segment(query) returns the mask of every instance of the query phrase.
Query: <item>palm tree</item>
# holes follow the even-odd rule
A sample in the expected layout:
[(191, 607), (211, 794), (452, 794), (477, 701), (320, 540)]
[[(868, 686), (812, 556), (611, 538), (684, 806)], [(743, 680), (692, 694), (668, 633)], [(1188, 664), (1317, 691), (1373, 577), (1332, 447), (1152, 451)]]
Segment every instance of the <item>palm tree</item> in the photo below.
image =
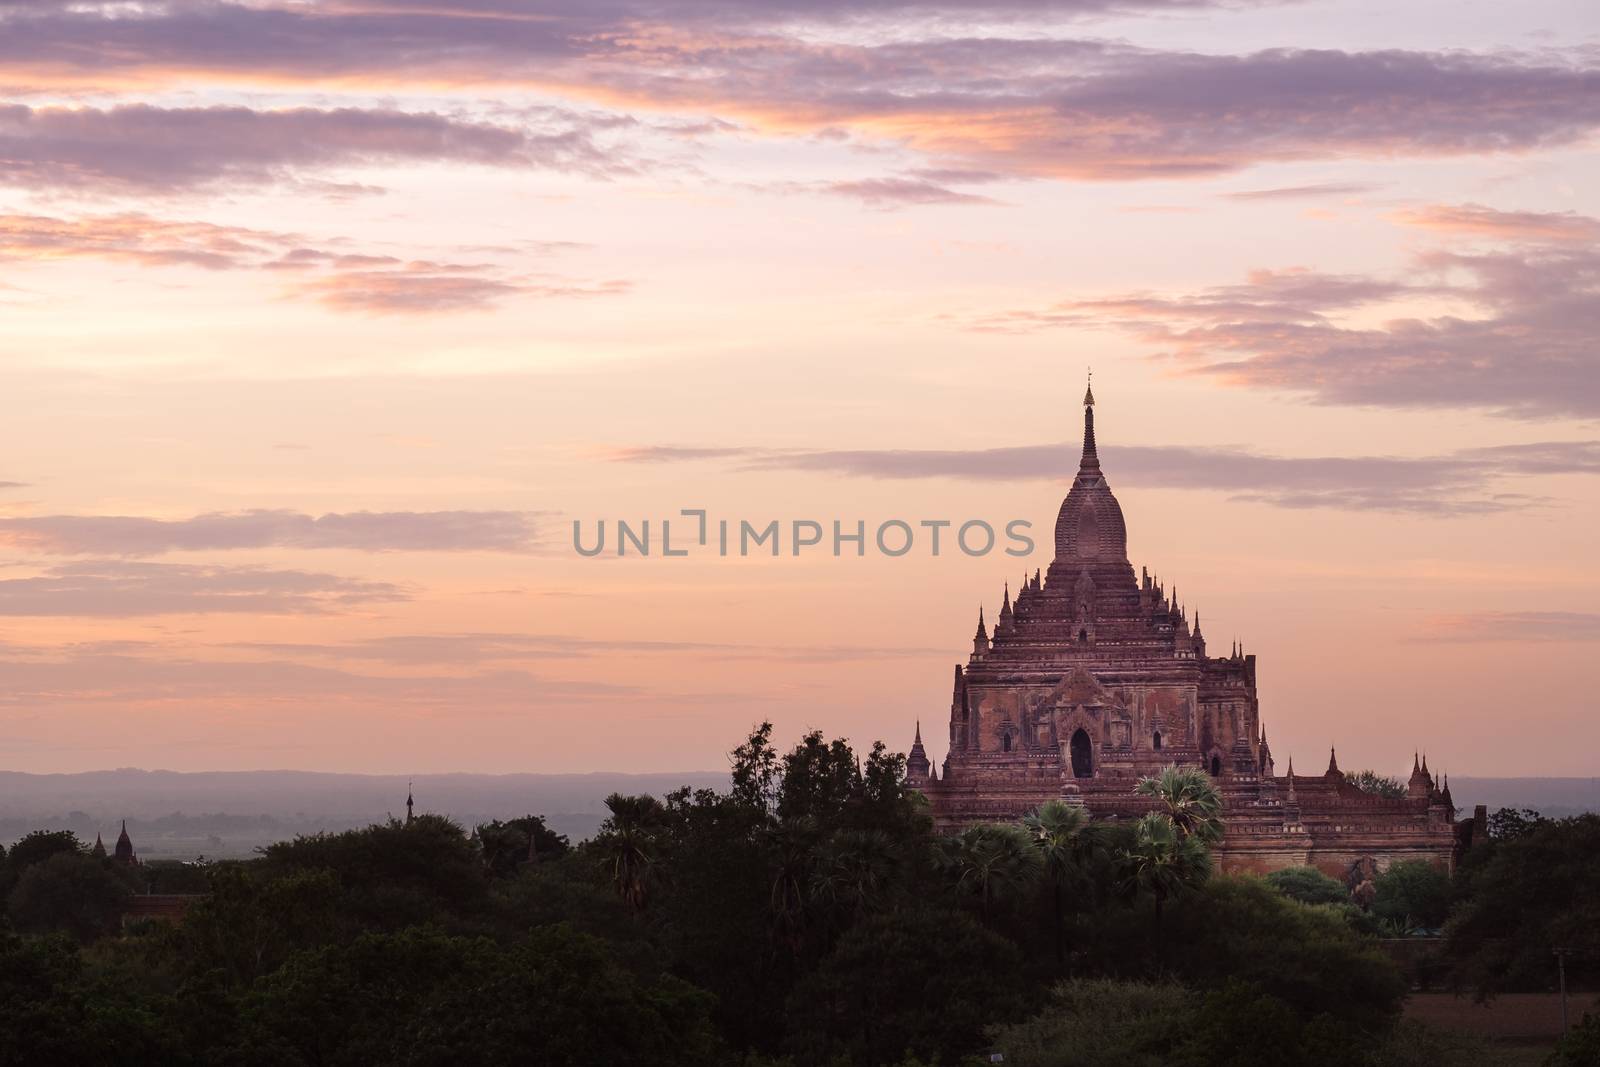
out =
[(1223, 832), (1222, 798), (1209, 776), (1197, 768), (1180, 768), (1170, 764), (1158, 776), (1142, 778), (1135, 787), (1135, 794), (1153, 798), (1184, 839), (1194, 837), (1207, 844), (1213, 844), (1220, 840)]
[(821, 849), (812, 879), (812, 888), (817, 897), (846, 908), (858, 919), (882, 896), (894, 878), (899, 861), (893, 838), (881, 830), (841, 830)]
[(1088, 832), (1090, 821), (1084, 807), (1053, 799), (1025, 816), (1022, 822), (1039, 854), (1052, 885), (1056, 961), (1059, 971), (1064, 965), (1065, 956), (1064, 943), (1063, 889), (1069, 883), (1080, 879), (1085, 856), (1096, 844), (1094, 836)]
[(815, 821), (809, 818), (796, 818), (781, 823), (774, 820), (759, 831), (773, 859), (773, 870), (769, 901), (775, 939), (783, 943), (797, 956), (802, 952), (806, 939), (806, 915), (809, 905), (808, 889), (818, 836)]
[(1044, 862), (1027, 831), (1016, 825), (983, 824), (969, 827), (956, 837), (946, 841), (942, 858), (945, 865), (955, 876), (955, 886), (958, 892), (978, 896), (983, 919), (987, 925), (992, 901), (1007, 897), (1031, 884), (1039, 875)]
[(1208, 878), (1211, 868), (1210, 854), (1202, 840), (1195, 834), (1184, 835), (1172, 818), (1162, 812), (1150, 812), (1135, 822), (1133, 837), (1123, 854), (1123, 887), (1132, 894), (1149, 893), (1154, 900), (1158, 953), (1161, 945), (1163, 908), (1167, 899)]
[(610, 814), (594, 840), (606, 856), (614, 887), (636, 915), (644, 909), (656, 851), (657, 836), (664, 821), (665, 809), (657, 798), (647, 795), (630, 796), (614, 793), (604, 800)]

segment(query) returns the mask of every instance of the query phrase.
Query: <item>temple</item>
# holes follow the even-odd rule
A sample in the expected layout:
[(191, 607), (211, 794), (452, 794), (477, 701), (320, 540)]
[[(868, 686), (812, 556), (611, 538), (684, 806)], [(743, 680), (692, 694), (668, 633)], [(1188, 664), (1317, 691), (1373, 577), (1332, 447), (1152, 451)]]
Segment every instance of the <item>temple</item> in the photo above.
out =
[(1388, 798), (1362, 791), (1346, 779), (1331, 748), (1326, 772), (1278, 775), (1259, 710), (1255, 659), (1235, 643), (1224, 656), (1210, 656), (1196, 610), (1192, 618), (1173, 592), (1129, 562), (1124, 514), (1101, 469), (1095, 436), (1093, 388), (1085, 394), (1082, 461), (1055, 523), (1055, 557), (1043, 574), (1024, 575), (1014, 595), (1007, 585), (990, 633), (981, 608), (970, 657), (955, 667), (946, 757), (940, 770), (928, 760), (919, 725), (908, 761), (908, 781), (928, 798), (937, 828), (947, 831), (977, 822), (1013, 820), (1053, 797), (1084, 804), (1097, 817), (1136, 817), (1150, 806), (1132, 791), (1137, 780), (1171, 765), (1201, 767), (1215, 780), (1224, 800), (1226, 832), (1216, 856), (1221, 869), (1259, 871), (1311, 864), (1355, 887), (1395, 860), (1421, 858), (1449, 869), (1457, 834), (1450, 792), (1417, 759), (1404, 797)]

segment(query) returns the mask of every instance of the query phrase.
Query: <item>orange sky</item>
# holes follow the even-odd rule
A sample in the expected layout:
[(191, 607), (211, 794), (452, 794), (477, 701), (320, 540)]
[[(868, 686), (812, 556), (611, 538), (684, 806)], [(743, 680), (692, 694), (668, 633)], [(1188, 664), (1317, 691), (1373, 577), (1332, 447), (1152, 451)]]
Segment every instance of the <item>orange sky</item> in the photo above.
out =
[[(1128, 516), (1130, 554), (1200, 612), (1213, 652), (1237, 638), (1258, 657), (1262, 710), (1274, 754), (1400, 773), (1423, 747), (1433, 768), (1468, 775), (1589, 775), (1600, 736), (1588, 674), (1600, 633), (1591, 533), (1600, 517), (1600, 204), (1596, 28), (1583, 3), (1538, 0), (1504, 13), (1427, 0), (1400, 14), (1355, 0), (1215, 6), (1202, 0), (996, 2), (516, 3), (233, 4), (0, 7), (0, 700), (5, 767), (22, 770), (295, 768), (387, 772), (715, 769), (754, 721), (906, 746), (919, 717), (938, 739), (979, 606), (1047, 560), (1050, 527), (1073, 470), (1084, 374), (1092, 364), (1104, 469)], [(571, 549), (571, 523), (672, 518), (689, 507), (735, 522), (1031, 521), (1034, 554), (849, 556), (583, 558)]]

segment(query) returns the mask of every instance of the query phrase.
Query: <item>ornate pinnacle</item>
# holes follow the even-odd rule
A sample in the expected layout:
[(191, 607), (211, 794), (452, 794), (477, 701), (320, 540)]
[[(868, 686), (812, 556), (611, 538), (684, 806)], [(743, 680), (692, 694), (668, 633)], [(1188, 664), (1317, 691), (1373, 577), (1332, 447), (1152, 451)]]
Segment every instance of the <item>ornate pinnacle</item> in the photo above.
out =
[(1099, 467), (1095, 438), (1093, 409), (1094, 403), (1092, 387), (1085, 393), (1084, 404), (1085, 409), (1083, 449), (1080, 464), (1080, 473), (1094, 471), (1098, 471)]

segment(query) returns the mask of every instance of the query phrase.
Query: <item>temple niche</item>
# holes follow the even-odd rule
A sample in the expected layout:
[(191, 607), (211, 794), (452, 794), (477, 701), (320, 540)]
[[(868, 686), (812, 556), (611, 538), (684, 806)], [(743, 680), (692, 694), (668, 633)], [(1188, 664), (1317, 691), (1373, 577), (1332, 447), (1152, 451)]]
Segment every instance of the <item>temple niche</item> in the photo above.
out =
[(908, 780), (928, 797), (937, 826), (948, 831), (976, 822), (1013, 820), (1054, 796), (1081, 799), (1098, 818), (1137, 817), (1149, 804), (1131, 791), (1138, 779), (1172, 765), (1201, 767), (1215, 779), (1224, 799), (1227, 832), (1218, 852), (1223, 868), (1263, 870), (1310, 863), (1341, 879), (1360, 861), (1384, 865), (1396, 858), (1426, 858), (1448, 867), (1455, 835), (1449, 790), (1419, 765), (1406, 798), (1390, 799), (1367, 795), (1346, 782), (1331, 751), (1329, 771), (1312, 776), (1277, 776), (1256, 696), (1256, 659), (1235, 643), (1226, 655), (1210, 657), (1199, 622), (1159, 580), (1129, 563), (1124, 515), (1099, 465), (1095, 436), (1093, 391), (1084, 397), (1084, 439), (1080, 465), (1057, 517), (1054, 559), (1045, 571), (1023, 576), (1014, 600), (1008, 582), (991, 635), (981, 611), (970, 657), (955, 667), (946, 756), (937, 771), (916, 732)]

